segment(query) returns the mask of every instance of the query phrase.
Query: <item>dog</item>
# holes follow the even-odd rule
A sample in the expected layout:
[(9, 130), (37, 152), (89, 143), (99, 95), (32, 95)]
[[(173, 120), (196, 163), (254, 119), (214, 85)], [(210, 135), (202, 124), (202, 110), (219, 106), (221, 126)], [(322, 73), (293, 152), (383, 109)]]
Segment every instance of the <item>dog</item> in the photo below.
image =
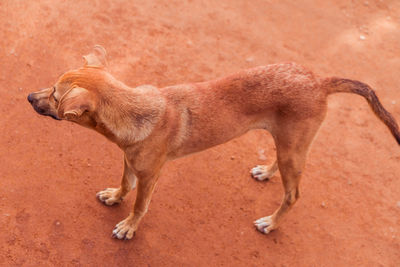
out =
[(299, 184), (309, 148), (326, 115), (328, 95), (335, 93), (351, 93), (360, 95), (365, 98), (376, 115), (389, 129), (400, 145), (400, 135), (398, 125), (389, 112), (384, 109), (374, 91), (366, 84), (358, 81), (333, 77), (321, 78), (295, 63), (275, 64), (248, 69), (226, 77), (206, 82), (176, 85), (162, 88), (147, 85), (131, 88), (114, 78), (107, 70), (106, 50), (100, 46), (95, 46), (92, 52), (84, 57), (85, 65), (81, 68), (64, 73), (52, 87), (29, 94), (28, 99), (35, 111), (41, 115), (49, 116), (57, 120), (67, 120), (97, 131), (119, 146), (124, 151), (124, 168), (120, 188), (108, 188), (97, 193), (98, 199), (106, 205), (119, 204), (129, 192), (137, 186), (137, 195), (133, 210), (126, 219), (118, 223), (113, 231), (113, 237), (120, 239), (131, 239), (136, 231), (141, 220), (147, 211), (161, 169), (165, 162), (224, 143), (253, 129), (264, 129), (270, 132), (276, 145), (277, 159), (271, 166), (256, 166), (249, 172), (257, 180), (266, 180), (272, 177), (279, 169), (284, 189), (284, 197), (280, 206), (272, 215), (260, 218), (254, 222), (256, 229), (265, 234), (277, 228), (284, 216), (299, 198)]

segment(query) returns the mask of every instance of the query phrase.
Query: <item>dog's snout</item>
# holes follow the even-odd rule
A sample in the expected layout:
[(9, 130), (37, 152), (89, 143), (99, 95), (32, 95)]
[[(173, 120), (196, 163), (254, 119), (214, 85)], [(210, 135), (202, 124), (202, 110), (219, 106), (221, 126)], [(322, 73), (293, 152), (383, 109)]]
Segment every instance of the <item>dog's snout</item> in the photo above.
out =
[(33, 95), (31, 94), (33, 93), (29, 94), (27, 98), (28, 102), (32, 104), (33, 100)]

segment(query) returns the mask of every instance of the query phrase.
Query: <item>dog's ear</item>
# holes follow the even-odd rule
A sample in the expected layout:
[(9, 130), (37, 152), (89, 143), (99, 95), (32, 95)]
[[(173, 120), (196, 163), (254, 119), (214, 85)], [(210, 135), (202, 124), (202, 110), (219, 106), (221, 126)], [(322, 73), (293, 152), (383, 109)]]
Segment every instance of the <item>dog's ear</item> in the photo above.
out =
[(108, 67), (107, 66), (107, 62), (106, 58), (107, 54), (105, 49), (101, 46), (99, 45), (95, 45), (92, 52), (89, 54), (83, 57), (85, 61), (85, 66)]
[(84, 112), (93, 110), (94, 106), (94, 102), (91, 95), (88, 90), (80, 87), (74, 87), (66, 92), (61, 98), (60, 101), (57, 112), (59, 118), (70, 120), (75, 120), (79, 118)]

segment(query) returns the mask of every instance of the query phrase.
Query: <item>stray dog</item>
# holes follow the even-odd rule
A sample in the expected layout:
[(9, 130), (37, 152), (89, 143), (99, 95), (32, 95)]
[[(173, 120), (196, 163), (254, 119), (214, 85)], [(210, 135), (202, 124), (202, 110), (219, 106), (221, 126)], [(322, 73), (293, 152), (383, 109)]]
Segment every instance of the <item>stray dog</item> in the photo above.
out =
[(299, 184), (309, 148), (326, 114), (328, 95), (341, 92), (358, 94), (365, 98), (376, 115), (389, 129), (400, 145), (400, 135), (398, 126), (391, 114), (384, 109), (374, 92), (368, 85), (358, 81), (333, 77), (322, 79), (295, 63), (276, 64), (248, 69), (226, 77), (206, 82), (176, 85), (163, 88), (158, 88), (148, 85), (131, 88), (117, 80), (106, 71), (106, 51), (100, 46), (95, 46), (91, 54), (84, 56), (86, 63), (84, 67), (64, 73), (52, 87), (29, 94), (28, 99), (37, 113), (59, 120), (68, 120), (97, 131), (119, 146), (124, 152), (124, 169), (120, 188), (108, 188), (97, 193), (97, 197), (106, 205), (112, 205), (121, 202), (131, 189), (135, 188), (137, 179), (137, 195), (134, 208), (127, 218), (117, 224), (112, 235), (119, 239), (131, 239), (148, 208), (161, 169), (165, 162), (224, 143), (253, 129), (264, 129), (270, 132), (274, 139), (277, 151), (277, 160), (270, 166), (257, 166), (250, 171), (251, 175), (258, 180), (270, 179), (279, 168), (285, 192), (281, 205), (272, 215), (258, 219), (254, 223), (259, 231), (266, 234), (277, 228), (283, 217), (299, 198)]

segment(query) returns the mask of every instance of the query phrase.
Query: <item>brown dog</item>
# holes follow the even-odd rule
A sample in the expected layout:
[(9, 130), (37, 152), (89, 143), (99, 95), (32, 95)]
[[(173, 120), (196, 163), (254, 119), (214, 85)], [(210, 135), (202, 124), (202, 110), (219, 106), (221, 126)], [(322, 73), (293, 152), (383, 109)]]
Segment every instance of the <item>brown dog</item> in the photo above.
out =
[(320, 79), (310, 72), (293, 63), (268, 65), (247, 70), (219, 79), (203, 83), (187, 84), (158, 88), (151, 86), (140, 86), (132, 89), (116, 79), (105, 70), (106, 56), (105, 49), (97, 45), (93, 52), (85, 57), (86, 63), (83, 68), (70, 71), (62, 75), (53, 87), (30, 94), (28, 100), (39, 114), (71, 121), (99, 132), (118, 145), (124, 152), (124, 171), (120, 188), (109, 188), (97, 194), (98, 198), (107, 205), (119, 203), (138, 182), (138, 190), (133, 212), (124, 220), (117, 224), (113, 232), (114, 236), (120, 239), (131, 239), (137, 229), (140, 221), (146, 212), (162, 166), (166, 161), (196, 152), (224, 143), (253, 129), (264, 129), (269, 131), (274, 138), (277, 150), (277, 160), (271, 167), (257, 166), (251, 170), (252, 176), (260, 181), (272, 177), (279, 167), (285, 192), (282, 204), (272, 215), (258, 219), (254, 223), (257, 229), (263, 233), (268, 233), (277, 227), (283, 216), (293, 205), (299, 197), (299, 182), (305, 163), (307, 152), (326, 114), (328, 94), (340, 92), (353, 93), (364, 96), (375, 113), (387, 126), (400, 145), (400, 135), (397, 124), (391, 115), (383, 108), (373, 90), (366, 84), (356, 81), (338, 78), (330, 78)]

